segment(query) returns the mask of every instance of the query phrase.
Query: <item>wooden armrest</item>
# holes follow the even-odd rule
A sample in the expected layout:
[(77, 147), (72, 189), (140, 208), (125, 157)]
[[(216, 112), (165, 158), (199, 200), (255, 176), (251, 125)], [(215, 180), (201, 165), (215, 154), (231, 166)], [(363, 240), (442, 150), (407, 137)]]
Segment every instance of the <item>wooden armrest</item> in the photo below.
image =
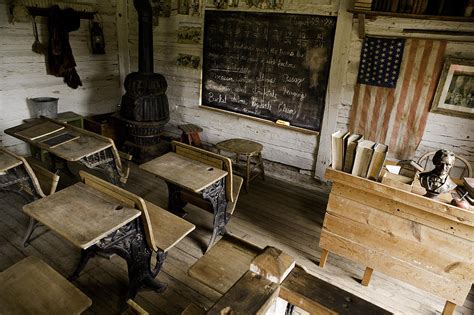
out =
[(38, 162), (31, 160), (33, 159), (28, 159), (29, 164), (35, 174), (38, 181), (42, 190), (45, 194), (50, 195), (56, 191), (57, 187), (60, 177), (57, 173), (54, 173), (39, 165)]
[(235, 209), (238, 198), (243, 182), (243, 178), (239, 176), (235, 175), (233, 177), (233, 190), (232, 188), (233, 196), (233, 201), (229, 201), (227, 205), (227, 209), (226, 210), (228, 214), (232, 215)]
[(131, 161), (133, 157), (132, 155), (122, 151), (118, 151), (118, 153), (121, 159), (125, 160), (126, 161)]
[(138, 315), (146, 315), (150, 314), (146, 311), (139, 305), (134, 301), (130, 299), (126, 301), (128, 302), (126, 303), (130, 306), (129, 307), (124, 314), (128, 314), (133, 315), (133, 314)]
[(130, 172), (130, 160), (131, 162), (133, 157), (132, 155), (125, 152), (119, 151), (117, 149), (120, 159), (125, 161), (125, 165), (123, 165), (123, 169), (122, 170), (123, 175), (120, 179), (121, 182), (125, 184), (127, 182)]
[(195, 229), (194, 225), (162, 208), (150, 202), (145, 201), (153, 231), (153, 236), (156, 244), (159, 249), (166, 252), (174, 246), (188, 234)]

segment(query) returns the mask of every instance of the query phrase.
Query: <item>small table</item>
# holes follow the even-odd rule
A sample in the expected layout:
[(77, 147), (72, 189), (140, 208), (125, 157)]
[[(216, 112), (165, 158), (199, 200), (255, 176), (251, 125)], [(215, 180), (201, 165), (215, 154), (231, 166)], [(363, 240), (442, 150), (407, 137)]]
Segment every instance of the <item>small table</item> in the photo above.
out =
[(225, 178), (228, 172), (185, 157), (172, 152), (170, 152), (162, 156), (140, 165), (140, 168), (164, 180), (168, 187), (168, 210), (182, 217), (187, 213), (182, 208), (186, 205), (181, 201), (180, 192), (182, 189), (190, 191), (201, 195), (203, 199), (208, 201), (212, 204), (214, 216), (213, 225), (213, 234), (209, 243), (208, 249), (212, 244), (220, 230), (220, 222), (217, 218), (224, 217), (227, 205), (227, 200), (225, 194)]
[(0, 314), (7, 314), (79, 314), (91, 306), (92, 302), (89, 298), (61, 275), (47, 264), (37, 257), (31, 256), (22, 260), (0, 273)]
[[(52, 154), (53, 169), (55, 166), (55, 157), (70, 162), (78, 162), (91, 169), (100, 169), (106, 172), (111, 182), (115, 184), (119, 184), (122, 178), (127, 178), (122, 170), (122, 166), (118, 152), (112, 140), (107, 138), (74, 126), (54, 120), (46, 118), (40, 119), (35, 119), (5, 130), (5, 133), (24, 141), (36, 147), (41, 150), (44, 150)], [(47, 121), (63, 127), (55, 132), (46, 134), (37, 138), (25, 136), (25, 132), (29, 130), (40, 129), (39, 126)], [(65, 133), (77, 138), (54, 146), (48, 145), (43, 141)]]
[[(230, 152), (236, 155), (235, 160), (235, 173), (243, 177), (245, 182), (245, 189), (248, 193), (249, 185), (249, 181), (261, 174), (264, 180), (264, 167), (261, 153), (263, 146), (256, 142), (249, 140), (236, 138), (223, 141), (216, 144), (216, 147), (219, 152), (224, 151)], [(242, 154), (245, 158), (246, 165), (240, 165), (240, 157)], [(251, 161), (253, 157), (255, 161)]]
[(75, 279), (84, 267), (89, 259), (99, 252), (108, 254), (114, 253), (125, 259), (128, 265), (129, 285), (128, 298), (133, 298), (140, 287), (146, 285), (158, 290), (163, 286), (155, 281), (151, 265), (151, 252), (147, 245), (145, 235), (140, 218), (141, 212), (122, 204), (120, 200), (116, 199), (82, 183), (77, 183), (51, 195), (35, 201), (23, 207), (24, 212), (43, 224), (78, 248), (82, 249), (82, 256), (71, 279)]

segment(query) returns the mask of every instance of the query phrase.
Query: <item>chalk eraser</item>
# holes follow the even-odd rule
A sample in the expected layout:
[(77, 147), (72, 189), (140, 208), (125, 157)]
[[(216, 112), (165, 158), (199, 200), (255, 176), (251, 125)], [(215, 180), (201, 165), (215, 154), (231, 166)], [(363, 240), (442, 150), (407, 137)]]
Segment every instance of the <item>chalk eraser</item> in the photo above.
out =
[(277, 124), (288, 126), (290, 126), (290, 123), (287, 121), (281, 120), (277, 120), (276, 123)]

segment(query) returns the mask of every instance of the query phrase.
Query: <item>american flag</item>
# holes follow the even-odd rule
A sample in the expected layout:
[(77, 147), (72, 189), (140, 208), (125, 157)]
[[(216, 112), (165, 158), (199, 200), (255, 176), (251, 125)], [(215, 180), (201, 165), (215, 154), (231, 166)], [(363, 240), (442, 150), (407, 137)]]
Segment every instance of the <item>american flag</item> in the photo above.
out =
[(363, 134), (366, 139), (389, 145), (389, 152), (390, 156), (400, 159), (412, 158), (422, 138), (426, 123), (430, 106), (433, 99), (443, 65), (446, 46), (446, 42), (442, 41), (418, 39), (406, 39), (399, 77), (394, 88), (389, 88), (358, 83), (355, 87), (350, 117), (349, 128), (351, 132)]
[(358, 79), (358, 83), (394, 88), (398, 78), (405, 40), (403, 39), (396, 39), (378, 38), (366, 37), (363, 44), (361, 55)]

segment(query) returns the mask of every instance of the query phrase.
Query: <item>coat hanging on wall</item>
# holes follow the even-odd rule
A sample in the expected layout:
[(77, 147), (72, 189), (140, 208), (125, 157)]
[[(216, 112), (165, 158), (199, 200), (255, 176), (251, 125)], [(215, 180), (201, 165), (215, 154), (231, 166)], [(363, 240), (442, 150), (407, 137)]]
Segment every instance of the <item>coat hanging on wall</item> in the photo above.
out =
[(48, 21), (49, 40), (48, 53), (48, 60), (49, 74), (59, 77), (64, 77), (64, 82), (70, 87), (74, 89), (82, 85), (80, 78), (75, 69), (76, 64), (69, 41), (69, 32), (77, 30), (80, 26), (80, 18), (78, 12), (71, 9), (62, 10), (57, 6), (53, 6), (50, 10)]

